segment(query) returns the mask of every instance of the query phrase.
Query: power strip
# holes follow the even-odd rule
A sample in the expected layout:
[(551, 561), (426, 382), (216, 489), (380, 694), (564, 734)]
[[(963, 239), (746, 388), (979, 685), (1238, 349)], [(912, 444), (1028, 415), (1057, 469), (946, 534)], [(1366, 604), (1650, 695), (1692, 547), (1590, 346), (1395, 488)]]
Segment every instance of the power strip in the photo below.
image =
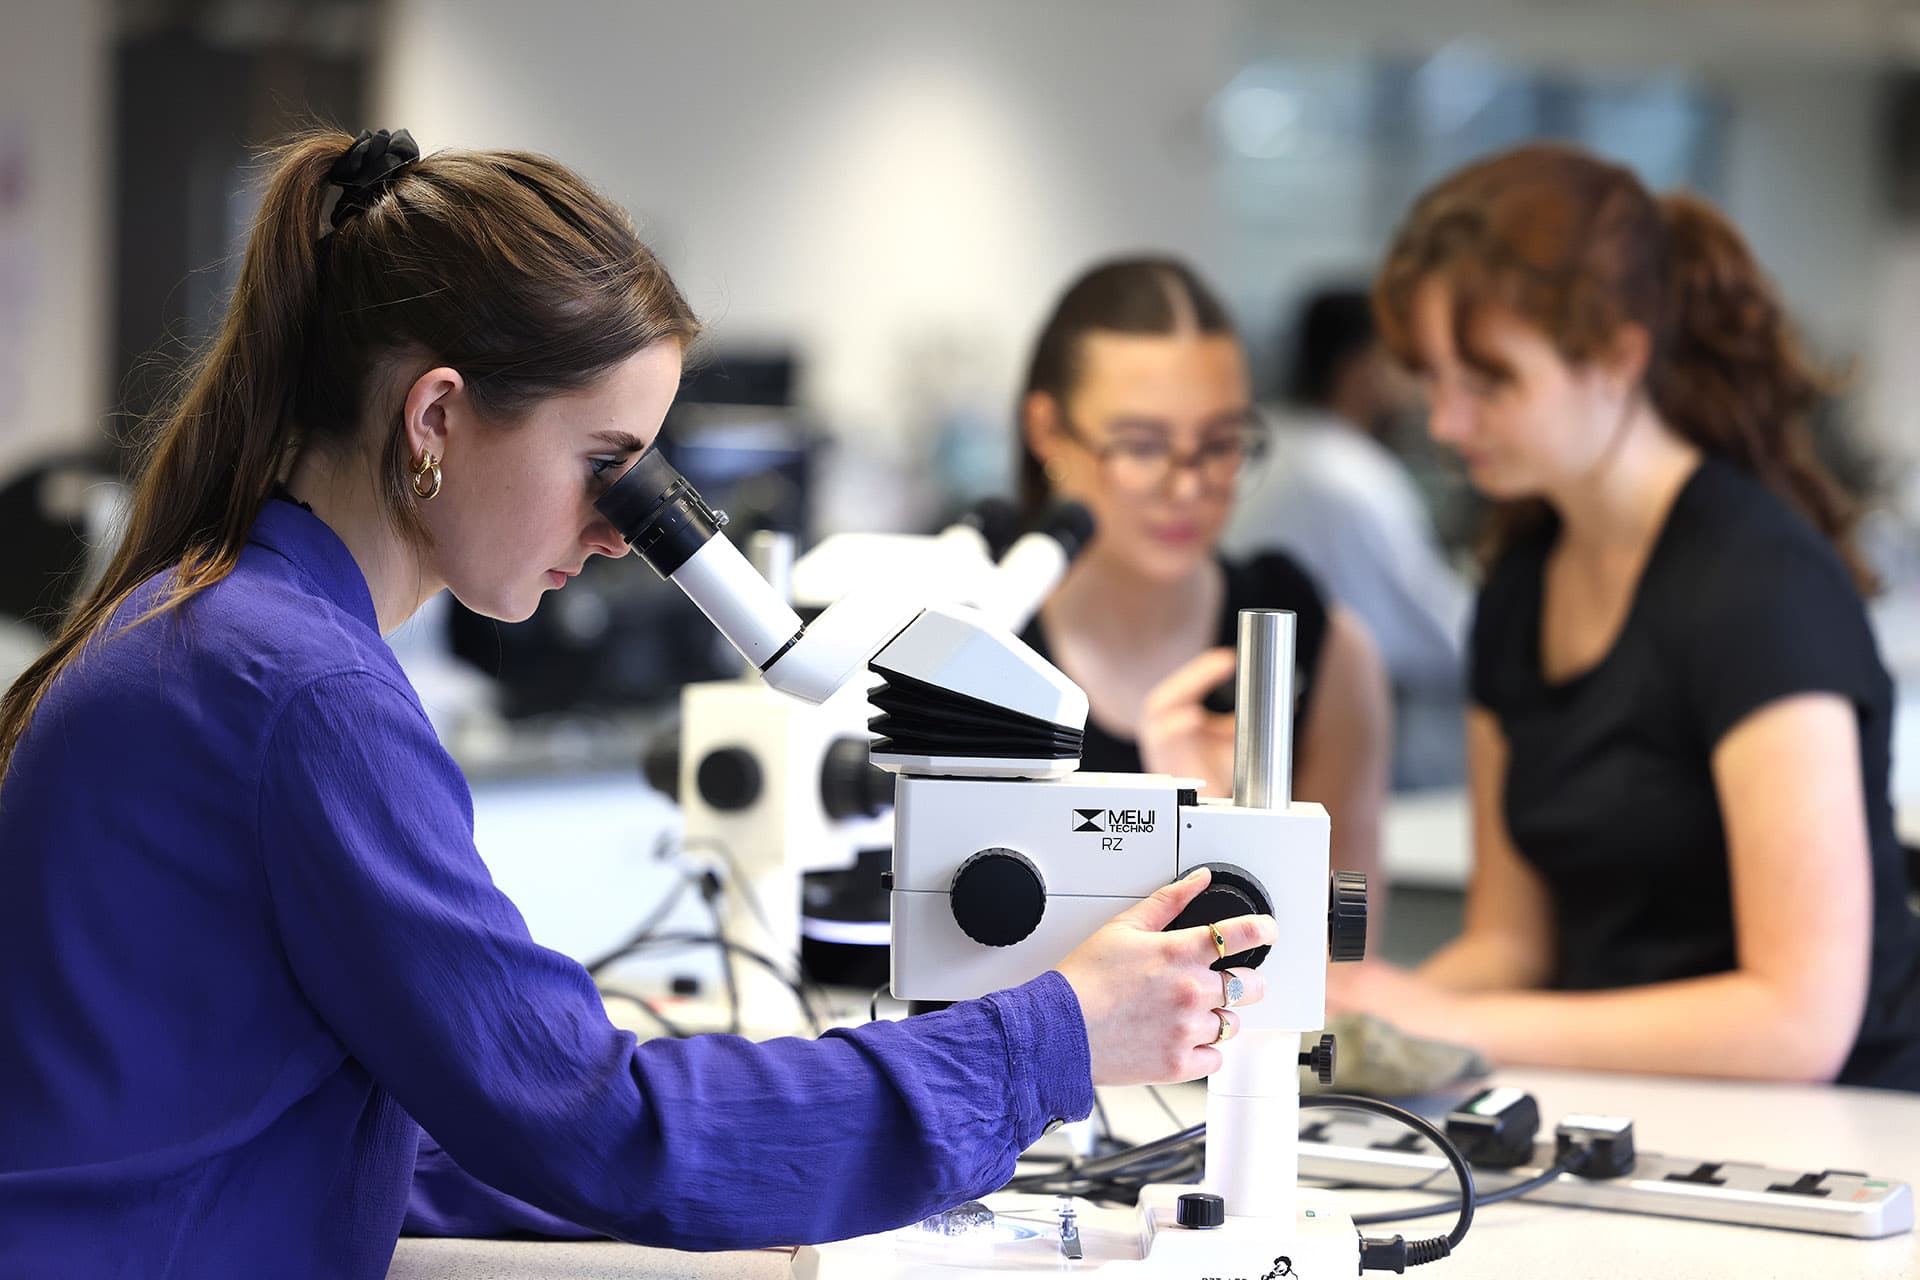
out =
[[(1849, 1171), (1788, 1169), (1749, 1163), (1671, 1157), (1642, 1150), (1629, 1177), (1591, 1181), (1567, 1173), (1524, 1196), (1527, 1201), (1861, 1238), (1881, 1238), (1913, 1229), (1913, 1195), (1908, 1183)], [(1368, 1116), (1337, 1115), (1301, 1125), (1298, 1172), (1303, 1180), (1356, 1186), (1427, 1190), (1440, 1197), (1456, 1191), (1448, 1164), (1422, 1137), (1388, 1121)], [(1475, 1168), (1476, 1187), (1488, 1192), (1537, 1176), (1553, 1165), (1555, 1150), (1551, 1141), (1536, 1144), (1531, 1164), (1509, 1170)]]

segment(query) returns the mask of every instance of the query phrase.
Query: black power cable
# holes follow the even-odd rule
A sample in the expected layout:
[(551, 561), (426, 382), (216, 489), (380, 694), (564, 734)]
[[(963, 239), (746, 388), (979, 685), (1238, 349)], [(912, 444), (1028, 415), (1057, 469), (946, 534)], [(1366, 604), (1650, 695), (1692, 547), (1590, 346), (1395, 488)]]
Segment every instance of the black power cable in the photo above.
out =
[[(1200, 1176), (1204, 1160), (1204, 1123), (1106, 1157), (1071, 1162), (1063, 1168), (1015, 1177), (1007, 1185), (1008, 1191), (1078, 1196), (1100, 1203), (1136, 1204), (1141, 1190), (1152, 1183), (1189, 1181)], [(1432, 1211), (1456, 1211), (1457, 1221), (1447, 1236), (1411, 1241), (1396, 1235), (1390, 1239), (1361, 1239), (1361, 1269), (1404, 1271), (1408, 1265), (1420, 1265), (1449, 1256), (1466, 1236), (1479, 1202), (1470, 1165), (1444, 1132), (1420, 1115), (1392, 1104), (1355, 1095), (1321, 1094), (1302, 1097), (1300, 1107), (1343, 1109), (1380, 1115), (1404, 1125), (1433, 1143), (1447, 1160), (1461, 1188), (1461, 1197)]]
[(1445, 1258), (1462, 1242), (1470, 1229), (1478, 1200), (1471, 1167), (1457, 1148), (1437, 1126), (1412, 1111), (1376, 1099), (1344, 1094), (1305, 1095), (1301, 1100), (1302, 1110), (1316, 1107), (1359, 1111), (1384, 1116), (1418, 1132), (1437, 1148), (1453, 1169), (1461, 1190), (1459, 1201), (1446, 1207), (1458, 1210), (1455, 1225), (1447, 1236), (1411, 1241), (1397, 1235), (1389, 1239), (1361, 1238), (1361, 1269), (1403, 1272), (1408, 1265), (1421, 1265)]
[(823, 1030), (819, 1015), (801, 983), (781, 967), (779, 963), (758, 951), (717, 935), (681, 932), (654, 935), (640, 940), (627, 948), (622, 954), (672, 947), (715, 946), (752, 962), (771, 973), (793, 994), (813, 1033), (817, 1035)]
[[(597, 979), (618, 960), (661, 945), (712, 945), (719, 949), (729, 1005), (729, 1031), (738, 1035), (742, 1028), (742, 1004), (734, 957), (746, 958), (769, 971), (793, 992), (812, 1032), (817, 1035), (824, 1029), (820, 1014), (808, 990), (811, 985), (797, 956), (793, 960), (797, 977), (788, 974), (777, 961), (725, 937), (718, 899), (724, 886), (716, 872), (687, 869), (631, 934), (614, 948), (585, 962), (583, 967)], [(657, 933), (690, 888), (698, 891), (706, 906), (715, 931), (707, 935), (685, 933), (665, 934)], [(730, 875), (739, 883), (752, 911), (766, 928), (767, 915), (747, 882), (739, 877), (738, 864), (726, 842), (708, 838), (680, 843), (681, 851), (704, 848), (718, 852)], [(631, 993), (602, 987), (603, 993), (642, 1005), (648, 1014), (675, 1038), (685, 1038), (690, 1034)], [(670, 849), (667, 837), (655, 849), (655, 858), (664, 858)]]
[[(1476, 1209), (1519, 1198), (1539, 1189), (1575, 1168), (1576, 1160), (1569, 1159), (1557, 1163), (1536, 1176), (1493, 1192), (1481, 1192), (1476, 1195)], [(1387, 1210), (1356, 1216), (1351, 1220), (1357, 1225), (1371, 1225), (1437, 1215), (1456, 1211), (1460, 1203), (1458, 1199), (1449, 1199), (1398, 1210)]]

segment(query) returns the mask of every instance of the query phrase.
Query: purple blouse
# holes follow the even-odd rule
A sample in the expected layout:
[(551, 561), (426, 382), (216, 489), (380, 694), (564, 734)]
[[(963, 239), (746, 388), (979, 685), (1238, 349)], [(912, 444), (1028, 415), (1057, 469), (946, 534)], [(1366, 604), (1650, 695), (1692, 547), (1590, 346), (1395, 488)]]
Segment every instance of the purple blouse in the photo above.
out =
[[(0, 808), (0, 1275), (382, 1277), (401, 1229), (476, 1234), (527, 1228), (699, 1250), (820, 1241), (886, 1229), (997, 1188), (1050, 1121), (1083, 1117), (1092, 1105), (1087, 1038), (1076, 997), (1058, 973), (937, 1014), (761, 1044), (726, 1035), (641, 1043), (610, 1024), (589, 976), (576, 962), (536, 944), (474, 850), (469, 792), (380, 634), (367, 585), (345, 546), (317, 516), (279, 500), (266, 503), (234, 573), (180, 611), (108, 635), (53, 684), (15, 755)], [(155, 599), (156, 578), (121, 613), (134, 619)]]

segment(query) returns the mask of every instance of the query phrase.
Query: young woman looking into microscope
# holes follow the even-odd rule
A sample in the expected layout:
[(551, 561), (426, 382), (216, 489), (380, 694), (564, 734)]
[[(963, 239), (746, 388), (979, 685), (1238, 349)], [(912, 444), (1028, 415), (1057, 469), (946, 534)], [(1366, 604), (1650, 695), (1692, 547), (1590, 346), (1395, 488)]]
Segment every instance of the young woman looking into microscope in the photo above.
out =
[(678, 290), (620, 210), (555, 161), (512, 150), (419, 152), (408, 135), (318, 132), (277, 152), (223, 325), (155, 434), (113, 564), (0, 705), (0, 997), (12, 1042), (0, 1058), (0, 1275), (384, 1277), (404, 1220), (439, 1231), (538, 1227), (700, 1250), (806, 1243), (898, 1226), (1004, 1184), (1019, 1153), (1053, 1123), (1088, 1114), (1094, 1084), (1178, 1080), (1212, 1071), (1261, 975), (1244, 971), (1238, 1001), (1212, 963), (1275, 938), (1269, 916), (1161, 933), (1206, 883), (1205, 872), (1154, 892), (1029, 984), (919, 1018), (760, 1044), (725, 1035), (642, 1043), (612, 1025), (585, 969), (538, 945), (473, 848), (471, 797), (383, 638), (441, 589), (487, 617), (521, 620), (592, 557), (627, 550), (594, 502), (654, 441), (698, 326)]

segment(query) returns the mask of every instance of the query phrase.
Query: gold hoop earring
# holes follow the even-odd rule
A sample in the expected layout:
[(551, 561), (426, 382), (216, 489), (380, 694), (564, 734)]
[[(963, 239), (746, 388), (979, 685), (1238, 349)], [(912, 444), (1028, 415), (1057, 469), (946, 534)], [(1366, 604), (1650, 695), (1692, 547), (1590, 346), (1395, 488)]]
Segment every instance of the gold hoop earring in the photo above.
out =
[(1065, 481), (1068, 473), (1068, 468), (1062, 459), (1055, 457), (1047, 460), (1042, 467), (1043, 475), (1050, 485), (1057, 487)]
[[(420, 458), (412, 471), (412, 490), (421, 501), (430, 501), (439, 493), (442, 485), (442, 479), (440, 463), (430, 452), (423, 450)], [(423, 481), (428, 482), (423, 488)]]

